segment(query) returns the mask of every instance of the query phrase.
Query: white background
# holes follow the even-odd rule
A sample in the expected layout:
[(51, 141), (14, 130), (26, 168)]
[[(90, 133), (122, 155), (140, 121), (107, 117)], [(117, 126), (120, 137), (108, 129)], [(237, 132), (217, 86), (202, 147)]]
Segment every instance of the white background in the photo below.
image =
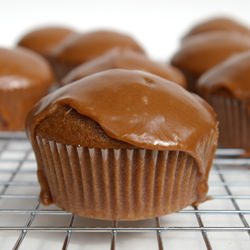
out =
[(138, 39), (152, 57), (165, 60), (171, 56), (177, 48), (179, 39), (188, 29), (193, 23), (205, 18), (216, 15), (230, 15), (250, 25), (250, 0), (244, 0), (166, 0), (128, 0), (124, 1), (112, 0), (105, 0), (101, 1), (93, 0), (63, 0), (59, 1), (47, 0), (38, 1), (34, 0), (0, 0), (0, 46), (13, 47), (17, 39), (27, 31), (37, 26), (54, 24), (65, 25), (76, 28), (83, 31), (101, 28), (109, 28), (123, 31), (132, 34)]

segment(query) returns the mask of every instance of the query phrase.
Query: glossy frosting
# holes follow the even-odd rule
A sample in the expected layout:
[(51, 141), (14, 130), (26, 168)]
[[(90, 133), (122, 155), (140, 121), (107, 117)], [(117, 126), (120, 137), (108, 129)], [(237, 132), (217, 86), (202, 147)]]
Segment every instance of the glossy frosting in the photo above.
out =
[(63, 27), (44, 27), (32, 31), (28, 33), (21, 38), (18, 43), (18, 46), (24, 47), (34, 51), (46, 57), (50, 55), (51, 51), (61, 42), (66, 38), (76, 32), (71, 29)]
[(191, 37), (183, 42), (179, 50), (172, 59), (172, 64), (176, 66), (181, 69), (186, 70), (198, 76), (233, 55), (237, 53), (246, 51), (250, 49), (250, 36), (242, 34), (235, 32), (209, 32)]
[(30, 80), (27, 78), (13, 75), (11, 76), (0, 76), (0, 86), (1, 90), (11, 90), (21, 88), (26, 88), (30, 86)]
[[(88, 117), (97, 122), (110, 137), (130, 144), (140, 148), (156, 150), (178, 150), (187, 152), (194, 157), (198, 164), (203, 174), (210, 163), (211, 165), (212, 155), (204, 155), (204, 147), (210, 139), (217, 137), (217, 124), (214, 112), (208, 104), (196, 95), (191, 94), (176, 84), (149, 73), (138, 71), (116, 69), (101, 72), (82, 79), (72, 84), (67, 85), (59, 89), (41, 100), (29, 115), (27, 122), (27, 132), (35, 148), (36, 143), (35, 139), (37, 126), (41, 121), (54, 112), (58, 105), (68, 105), (80, 114)], [(212, 139), (210, 147), (216, 148), (216, 139)], [(78, 145), (77, 140), (74, 144)]]
[(49, 87), (53, 84), (54, 80), (52, 72), (46, 60), (37, 54), (22, 48), (11, 49), (0, 48), (0, 130), (22, 130), (24, 127), (24, 121), (28, 112), (35, 103), (43, 96), (47, 93)]
[[(10, 49), (0, 48), (0, 77), (9, 77), (16, 76), (29, 79), (29, 85), (37, 85), (42, 84), (43, 86), (50, 85), (53, 81), (53, 75), (51, 70), (47, 62), (40, 56), (36, 54), (29, 50), (22, 48)], [(23, 86), (22, 82), (19, 84)], [(6, 78), (5, 80), (5, 86), (6, 84)], [(15, 84), (15, 88), (18, 86)], [(9, 86), (11, 87), (11, 83)]]
[(233, 96), (238, 99), (246, 100), (250, 98), (250, 51), (244, 52), (231, 57), (227, 60), (220, 64), (216, 66), (207, 72), (199, 79), (198, 84), (198, 89), (200, 93), (204, 96), (208, 96), (210, 94), (220, 90), (227, 90)]
[(52, 58), (58, 62), (68, 64), (66, 65), (71, 65), (75, 66), (92, 59), (106, 52), (110, 49), (117, 47), (127, 48), (133, 50), (143, 53), (143, 50), (137, 42), (129, 36), (117, 32), (107, 31), (96, 31), (82, 34), (78, 34), (70, 37), (65, 40), (58, 46), (56, 48), (53, 53)]
[(250, 28), (245, 25), (231, 18), (225, 17), (215, 17), (203, 21), (199, 23), (190, 29), (190, 31), (185, 35), (184, 39), (185, 39), (194, 35), (196, 35), (202, 33), (214, 31), (232, 31), (239, 32), (245, 34), (249, 34), (250, 36)]
[(177, 69), (170, 65), (158, 63), (153, 61), (149, 59), (144, 55), (140, 53), (126, 49), (116, 48), (99, 57), (81, 65), (74, 69), (64, 78), (62, 83), (65, 84), (71, 83), (76, 80), (78, 80), (91, 74), (110, 69), (120, 68), (121, 69), (128, 69), (141, 70), (149, 72), (157, 75), (177, 83), (184, 87), (186, 86), (186, 82), (184, 77), (181, 72)]

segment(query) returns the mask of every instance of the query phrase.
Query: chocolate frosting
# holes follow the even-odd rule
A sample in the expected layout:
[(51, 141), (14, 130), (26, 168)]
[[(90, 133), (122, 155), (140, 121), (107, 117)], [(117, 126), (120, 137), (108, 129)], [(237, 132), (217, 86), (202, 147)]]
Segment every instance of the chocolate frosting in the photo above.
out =
[(145, 52), (143, 50), (137, 42), (130, 37), (126, 35), (117, 32), (107, 31), (96, 31), (82, 34), (78, 34), (69, 37), (56, 47), (54, 51), (53, 50), (52, 60), (69, 65), (75, 66), (92, 59), (100, 55), (113, 48), (118, 47), (126, 48), (143, 53)]
[(51, 51), (61, 42), (66, 38), (71, 35), (75, 33), (75, 31), (71, 29), (63, 27), (44, 27), (32, 31), (23, 36), (19, 41), (17, 45), (23, 47), (27, 48), (36, 52), (46, 57), (50, 55)]
[[(114, 70), (109, 70), (86, 77), (72, 84), (67, 85), (57, 90), (44, 98), (37, 104), (29, 115), (27, 121), (27, 129), (29, 138), (32, 140), (33, 147), (36, 148), (36, 128), (40, 122), (54, 112), (61, 105), (70, 107), (80, 114), (90, 118), (98, 123), (110, 137), (130, 144), (140, 148), (155, 150), (179, 150), (189, 153), (197, 162), (200, 168), (200, 172), (203, 174), (211, 162), (213, 155), (204, 155), (203, 147), (211, 140), (214, 150), (217, 142), (211, 138), (217, 138), (217, 124), (213, 110), (208, 104), (196, 95), (191, 94), (176, 84), (149, 73), (138, 71), (116, 69)], [(76, 140), (75, 145), (80, 144)]]
[(110, 69), (120, 68), (121, 69), (128, 69), (141, 70), (149, 72), (157, 75), (177, 83), (184, 87), (186, 86), (186, 82), (184, 77), (180, 71), (172, 66), (155, 62), (149, 59), (144, 55), (140, 53), (126, 49), (122, 48), (116, 48), (99, 57), (81, 65), (71, 71), (62, 81), (63, 85), (71, 83), (76, 80), (78, 80), (91, 74)]
[(30, 80), (24, 77), (16, 76), (0, 76), (0, 89), (3, 90), (12, 90), (16, 88), (25, 88), (30, 86)]
[(250, 35), (250, 30), (248, 27), (234, 19), (226, 17), (215, 17), (210, 19), (204, 20), (205, 21), (199, 23), (193, 27), (191, 29), (184, 37), (184, 39), (185, 39), (194, 35), (195, 35), (207, 32), (216, 31), (232, 31), (239, 32), (241, 33)]
[(12, 50), (8, 49), (0, 48), (0, 130), (9, 130), (14, 131), (19, 130), (23, 130), (24, 126), (24, 122), (27, 114), (34, 104), (43, 96), (47, 93), (48, 89), (53, 83), (54, 80), (52, 72), (47, 62), (39, 55), (29, 50), (18, 48)]
[(200, 78), (198, 82), (198, 87), (197, 85), (199, 91), (203, 96), (207, 96), (211, 94), (219, 91), (224, 90), (228, 91), (232, 96), (238, 99), (245, 100), (249, 100), (250, 96), (250, 51), (244, 52), (231, 57), (227, 60), (211, 69), (207, 72)]
[[(25, 86), (37, 85), (41, 84), (42, 86), (47, 87), (53, 82), (53, 75), (51, 69), (46, 61), (42, 57), (35, 53), (29, 50), (22, 48), (18, 48), (10, 50), (11, 49), (0, 48), (0, 78), (4, 77), (5, 80), (2, 80), (0, 86), (0, 90), (2, 87), (6, 88), (6, 83), (7, 79), (13, 82), (10, 77), (14, 77), (23, 78), (20, 82), (20, 86), (24, 87), (23, 82), (25, 77), (29, 83), (29, 84)], [(17, 82), (15, 85), (9, 84), (9, 88), (13, 87), (14, 88), (18, 88)]]
[(180, 49), (174, 56), (171, 63), (181, 69), (191, 72), (196, 75), (200, 75), (214, 66), (225, 60), (231, 56), (237, 53), (246, 51), (250, 49), (250, 36), (242, 34), (235, 32), (209, 32), (191, 37), (183, 42)]

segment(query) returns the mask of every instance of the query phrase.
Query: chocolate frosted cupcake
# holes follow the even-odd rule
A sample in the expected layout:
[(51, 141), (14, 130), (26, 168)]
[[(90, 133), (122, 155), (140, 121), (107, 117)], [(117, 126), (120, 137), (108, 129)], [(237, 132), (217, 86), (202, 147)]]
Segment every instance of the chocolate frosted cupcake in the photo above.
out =
[(46, 94), (50, 86), (53, 84), (54, 80), (52, 72), (47, 62), (40, 56), (28, 50), (19, 48), (11, 50), (9, 49), (0, 48), (0, 130), (5, 131), (9, 130), (12, 131), (23, 130), (26, 116), (32, 107), (40, 98)]
[(250, 36), (242, 34), (235, 32), (207, 32), (209, 33), (200, 34), (190, 38), (183, 42), (180, 49), (173, 57), (171, 61), (173, 65), (180, 69), (186, 77), (188, 82), (188, 90), (196, 92), (196, 82), (200, 76), (211, 68), (222, 62), (227, 59), (231, 56), (238, 53), (250, 50)]
[(62, 84), (65, 85), (71, 83), (76, 80), (78, 80), (91, 74), (110, 69), (121, 68), (119, 69), (124, 69), (141, 70), (149, 72), (162, 77), (168, 80), (170, 80), (184, 87), (186, 86), (186, 82), (184, 76), (179, 70), (172, 66), (155, 62), (149, 59), (144, 55), (140, 53), (126, 49), (116, 48), (99, 57), (81, 65), (74, 69), (63, 79)]
[(234, 56), (210, 70), (199, 79), (197, 88), (201, 96), (203, 96), (213, 107), (218, 114), (220, 133), (219, 145), (222, 147), (230, 147), (250, 149), (250, 105), (250, 51), (248, 51)]
[(190, 29), (190, 30), (184, 37), (184, 39), (194, 36), (198, 34), (216, 31), (233, 31), (241, 33), (250, 35), (250, 31), (249, 27), (232, 18), (226, 17), (213, 17), (215, 18), (211, 18), (199, 23)]
[(41, 185), (41, 192), (40, 196), (42, 203), (47, 204), (54, 203), (60, 207), (77, 215), (112, 220), (135, 220), (155, 217), (180, 210), (188, 205), (205, 201), (208, 187), (207, 182), (217, 142), (217, 124), (214, 112), (208, 104), (196, 95), (191, 94), (176, 84), (149, 73), (139, 71), (114, 69), (95, 74), (63, 87), (44, 98), (34, 107), (27, 120), (27, 132), (32, 143), (38, 164), (38, 178)]
[(36, 29), (26, 34), (18, 41), (17, 45), (22, 47), (27, 48), (41, 55), (47, 59), (48, 59), (51, 54), (52, 50), (60, 43), (65, 39), (70, 36), (76, 33), (75, 32), (75, 31), (71, 29), (64, 27), (55, 27), (51, 26), (53, 27), (44, 27)]
[(53, 52), (51, 59), (53, 62), (57, 74), (60, 80), (64, 76), (71, 70), (79, 65), (95, 58), (103, 54), (109, 50), (117, 47), (120, 48), (126, 48), (140, 53), (144, 53), (144, 52), (140, 45), (131, 37), (121, 33), (109, 31), (96, 31), (82, 34), (78, 34), (70, 37), (60, 44)]

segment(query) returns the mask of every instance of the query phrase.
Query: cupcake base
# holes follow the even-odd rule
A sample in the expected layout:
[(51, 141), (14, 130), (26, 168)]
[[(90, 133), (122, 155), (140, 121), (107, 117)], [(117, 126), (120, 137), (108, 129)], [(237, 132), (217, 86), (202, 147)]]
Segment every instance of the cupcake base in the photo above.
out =
[(246, 102), (223, 96), (210, 96), (208, 101), (217, 113), (219, 122), (219, 146), (225, 148), (243, 148), (249, 150), (250, 148), (250, 116), (249, 112), (250, 110)]
[[(79, 146), (62, 144), (37, 136), (36, 139), (39, 151), (42, 161), (42, 171), (47, 181), (51, 197), (54, 203), (58, 206), (64, 209), (80, 216), (111, 220), (137, 220), (159, 216), (177, 211), (189, 205), (202, 200), (198, 196), (199, 192), (197, 190), (202, 182), (202, 175), (199, 173), (197, 165), (193, 158), (189, 154), (178, 151), (156, 151), (141, 149), (108, 149), (88, 148)], [(204, 191), (202, 199), (206, 198), (206, 193)], [(41, 182), (42, 189), (41, 194), (45, 191)], [(44, 201), (42, 195), (40, 200)]]
[(59, 62), (53, 58), (49, 56), (47, 60), (51, 63), (50, 64), (54, 71), (57, 79), (59, 81), (61, 81), (67, 74), (69, 72), (74, 68), (74, 66), (65, 64)]
[(199, 75), (195, 75), (186, 70), (180, 69), (181, 71), (184, 75), (187, 82), (187, 90), (194, 93), (197, 93), (197, 82), (199, 78)]

